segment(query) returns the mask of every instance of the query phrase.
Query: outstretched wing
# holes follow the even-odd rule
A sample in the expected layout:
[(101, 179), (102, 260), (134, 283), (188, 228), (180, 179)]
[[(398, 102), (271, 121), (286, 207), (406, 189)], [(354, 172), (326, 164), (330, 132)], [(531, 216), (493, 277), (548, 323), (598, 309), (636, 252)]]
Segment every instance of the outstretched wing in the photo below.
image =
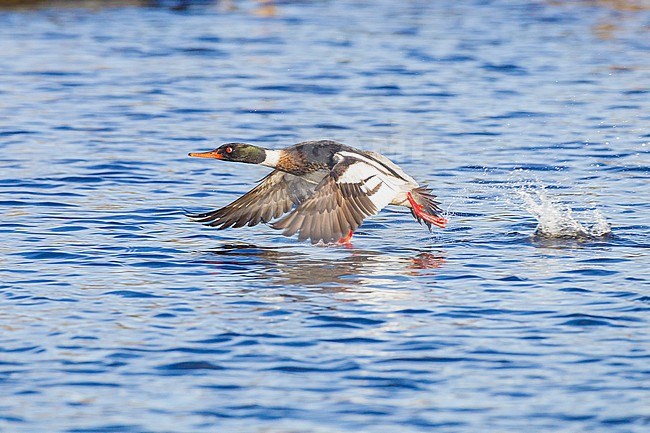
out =
[(202, 214), (190, 215), (193, 219), (206, 225), (224, 229), (229, 227), (238, 228), (246, 225), (253, 226), (262, 222), (266, 223), (273, 219), (278, 217), (289, 211), (294, 205), (298, 205), (314, 192), (315, 184), (291, 174), (275, 170), (264, 178), (257, 186), (236, 200), (222, 208)]
[(395, 186), (386, 181), (385, 177), (375, 167), (368, 163), (350, 156), (336, 154), (337, 163), (316, 188), (314, 194), (299, 205), (290, 213), (271, 226), (282, 230), (284, 235), (289, 236), (299, 233), (299, 240), (309, 239), (315, 244), (322, 240), (325, 243), (334, 242), (347, 235), (350, 230), (355, 231), (366, 217), (377, 214), (383, 207), (389, 204), (398, 192)]

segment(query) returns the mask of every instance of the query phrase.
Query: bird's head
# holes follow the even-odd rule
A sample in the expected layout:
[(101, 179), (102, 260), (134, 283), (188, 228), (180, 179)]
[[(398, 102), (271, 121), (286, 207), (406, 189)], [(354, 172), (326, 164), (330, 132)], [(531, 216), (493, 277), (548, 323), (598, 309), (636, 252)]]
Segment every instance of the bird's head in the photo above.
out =
[(206, 152), (197, 152), (189, 153), (190, 157), (212, 158), (229, 161), (240, 162), (254, 164), (261, 164), (266, 158), (266, 153), (264, 149), (250, 144), (242, 143), (226, 143), (214, 150)]

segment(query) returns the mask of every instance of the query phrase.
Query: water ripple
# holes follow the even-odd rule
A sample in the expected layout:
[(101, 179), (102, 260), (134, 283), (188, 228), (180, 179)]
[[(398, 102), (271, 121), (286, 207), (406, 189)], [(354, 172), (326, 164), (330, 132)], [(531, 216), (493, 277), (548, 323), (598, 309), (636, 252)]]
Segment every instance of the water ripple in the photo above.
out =
[[(0, 375), (3, 397), (0, 431), (123, 432), (162, 431), (500, 431), (646, 432), (648, 425), (648, 311), (647, 251), (650, 244), (646, 187), (649, 179), (647, 114), (650, 110), (646, 31), (650, 10), (617, 2), (365, 2), (152, 2), (146, 7), (82, 3), (66, 9), (45, 1), (0, 8), (2, 125), (0, 129), (0, 308)], [(187, 153), (235, 140), (277, 148), (305, 139), (331, 138), (387, 155), (420, 182), (431, 185), (449, 219), (449, 228), (427, 232), (405, 209), (387, 209), (363, 223), (349, 248), (318, 248), (283, 237), (268, 226), (219, 231), (191, 222), (183, 211), (218, 208), (239, 196), (270, 171), (266, 168), (187, 158)]]

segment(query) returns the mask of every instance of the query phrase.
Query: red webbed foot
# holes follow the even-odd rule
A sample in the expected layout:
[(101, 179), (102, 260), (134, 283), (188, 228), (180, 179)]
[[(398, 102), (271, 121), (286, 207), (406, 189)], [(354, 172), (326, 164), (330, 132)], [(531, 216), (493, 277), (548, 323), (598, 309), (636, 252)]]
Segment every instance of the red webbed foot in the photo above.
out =
[(412, 207), (413, 211), (415, 215), (423, 220), (428, 222), (441, 228), (445, 228), (448, 222), (446, 218), (428, 214), (424, 211), (424, 207), (415, 201), (415, 200), (410, 192), (407, 193), (407, 198)]
[(349, 244), (351, 239), (353, 235), (353, 231), (351, 230), (350, 229), (347, 235), (347, 236), (340, 238), (337, 243), (342, 245)]

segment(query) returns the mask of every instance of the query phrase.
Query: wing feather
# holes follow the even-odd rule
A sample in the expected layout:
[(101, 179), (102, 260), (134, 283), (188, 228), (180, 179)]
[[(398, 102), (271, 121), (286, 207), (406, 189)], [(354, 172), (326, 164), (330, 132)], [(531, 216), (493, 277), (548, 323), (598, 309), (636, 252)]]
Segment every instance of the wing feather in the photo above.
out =
[(333, 167), (329, 174), (317, 186), (312, 196), (302, 202), (291, 212), (276, 222), (272, 226), (277, 229), (282, 230), (284, 235), (291, 236), (297, 233), (300, 240), (310, 239), (313, 244), (320, 242), (329, 243), (336, 241), (347, 234), (349, 230), (355, 231), (367, 217), (376, 214), (384, 207), (389, 204), (396, 193), (388, 183), (384, 182), (379, 171), (374, 166), (351, 156), (344, 156), (338, 155), (339, 162)]
[(286, 213), (294, 206), (302, 202), (314, 192), (315, 185), (297, 176), (276, 170), (264, 177), (257, 186), (233, 202), (217, 210), (189, 216), (196, 221), (220, 229), (224, 229), (229, 227), (238, 228), (246, 225), (254, 226), (262, 222), (266, 223)]

